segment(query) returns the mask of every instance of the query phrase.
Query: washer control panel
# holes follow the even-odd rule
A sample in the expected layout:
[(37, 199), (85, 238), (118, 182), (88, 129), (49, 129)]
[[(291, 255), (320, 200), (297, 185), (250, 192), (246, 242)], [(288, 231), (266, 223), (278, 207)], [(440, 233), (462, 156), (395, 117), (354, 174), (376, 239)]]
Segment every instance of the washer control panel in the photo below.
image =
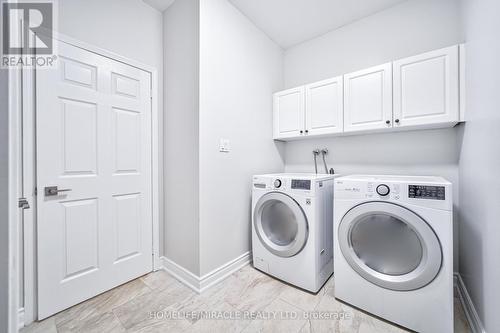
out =
[(299, 178), (292, 178), (275, 176), (271, 177), (266, 175), (262, 176), (253, 176), (253, 189), (274, 190), (283, 192), (292, 190), (296, 192), (305, 193), (309, 193), (314, 194), (315, 188), (317, 183), (319, 188), (323, 187), (323, 181), (317, 181), (309, 179)]
[(422, 199), (441, 200), (445, 200), (445, 186), (438, 186), (418, 185), (408, 185), (408, 197), (411, 198)]
[(291, 186), (292, 189), (309, 190), (311, 189), (311, 180), (292, 179)]

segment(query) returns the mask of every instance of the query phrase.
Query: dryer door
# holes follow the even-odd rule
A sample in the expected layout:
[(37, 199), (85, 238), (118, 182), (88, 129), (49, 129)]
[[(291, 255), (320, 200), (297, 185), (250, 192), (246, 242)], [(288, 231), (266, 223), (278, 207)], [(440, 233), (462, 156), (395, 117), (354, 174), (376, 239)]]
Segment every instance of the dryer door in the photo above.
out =
[(307, 241), (308, 235), (308, 224), (307, 219), (302, 209), (298, 203), (288, 195), (278, 192), (270, 192), (261, 197), (255, 206), (253, 223), (256, 232), (262, 244), (272, 253), (281, 257), (290, 257), (295, 255), (301, 251)]
[(384, 202), (368, 202), (352, 208), (343, 218), (339, 226), (338, 239), (341, 250), (344, 257), (353, 269), (365, 279), (379, 286), (392, 290), (405, 291), (419, 289), (431, 282), (439, 272), (442, 262), (442, 254), (440, 242), (431, 227), (419, 216), (410, 210), (395, 204)]

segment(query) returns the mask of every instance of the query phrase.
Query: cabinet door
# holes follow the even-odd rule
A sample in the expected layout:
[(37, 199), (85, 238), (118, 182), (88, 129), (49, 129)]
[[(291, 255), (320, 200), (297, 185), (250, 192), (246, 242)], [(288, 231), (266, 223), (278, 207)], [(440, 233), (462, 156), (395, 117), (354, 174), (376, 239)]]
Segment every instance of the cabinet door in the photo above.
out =
[(388, 128), (392, 127), (392, 64), (389, 63), (344, 75), (344, 132), (376, 130)]
[(394, 62), (394, 121), (396, 127), (416, 126), (442, 123), (459, 122), (459, 65), (458, 46), (451, 47), (399, 60)]
[(278, 139), (296, 137), (302, 135), (305, 127), (305, 116), (304, 109), (305, 111), (304, 98), (304, 87), (298, 87), (279, 92), (274, 94), (273, 108), (274, 110), (274, 138)]
[(310, 84), (305, 87), (306, 109), (306, 133), (311, 135), (318, 134), (330, 134), (343, 132), (343, 81), (342, 76)]

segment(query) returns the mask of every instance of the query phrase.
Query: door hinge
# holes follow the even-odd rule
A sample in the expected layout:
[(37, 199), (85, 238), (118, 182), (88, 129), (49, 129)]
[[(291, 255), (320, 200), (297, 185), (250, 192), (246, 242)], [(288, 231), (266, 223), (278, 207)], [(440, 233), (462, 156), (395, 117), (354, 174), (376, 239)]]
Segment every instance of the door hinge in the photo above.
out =
[(36, 186), (34, 190), (34, 195), (37, 196), (38, 192), (38, 190)]
[(25, 198), (19, 198), (18, 203), (18, 208), (27, 209), (31, 208), (30, 207), (28, 200)]

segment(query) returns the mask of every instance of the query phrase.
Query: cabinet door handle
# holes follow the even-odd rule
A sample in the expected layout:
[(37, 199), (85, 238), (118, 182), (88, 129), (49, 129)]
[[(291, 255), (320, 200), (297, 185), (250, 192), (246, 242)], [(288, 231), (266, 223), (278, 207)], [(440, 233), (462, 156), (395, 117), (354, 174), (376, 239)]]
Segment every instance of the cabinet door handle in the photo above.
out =
[(305, 130), (306, 135), (309, 131), (307, 130)]
[(391, 122), (390, 120), (387, 120), (386, 123), (387, 124), (389, 125)]
[(303, 130), (300, 130), (300, 134), (303, 134)]
[(395, 122), (399, 124), (400, 120), (398, 119), (396, 119)]

